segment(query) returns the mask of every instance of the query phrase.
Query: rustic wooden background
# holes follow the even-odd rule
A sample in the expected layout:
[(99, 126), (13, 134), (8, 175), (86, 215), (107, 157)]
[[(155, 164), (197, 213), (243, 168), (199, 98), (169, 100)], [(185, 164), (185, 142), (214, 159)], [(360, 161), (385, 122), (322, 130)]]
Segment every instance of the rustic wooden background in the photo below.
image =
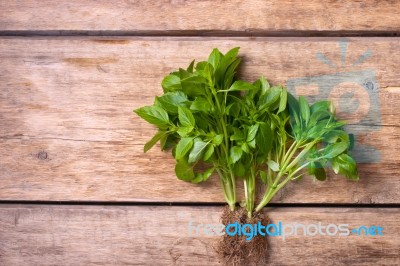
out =
[(288, 0), (216, 1), (207, 0), (113, 1), (31, 1), (0, 0), (0, 265), (219, 265), (212, 247), (217, 238), (204, 236), (190, 237), (186, 231), (189, 220), (201, 223), (218, 223), (223, 204), (223, 196), (216, 177), (201, 186), (185, 183), (175, 178), (172, 157), (155, 149), (143, 155), (143, 145), (155, 130), (132, 113), (133, 109), (152, 102), (154, 96), (161, 93), (160, 82), (163, 76), (175, 68), (187, 65), (193, 58), (204, 59), (215, 46), (224, 51), (239, 45), (245, 63), (240, 77), (251, 80), (263, 74), (273, 83), (282, 83), (291, 78), (329, 74), (334, 70), (315, 59), (316, 52), (321, 51), (330, 59), (340, 61), (338, 42), (346, 38), (348, 61), (353, 62), (369, 48), (374, 56), (357, 65), (335, 71), (374, 69), (379, 86), (378, 95), (381, 108), (380, 125), (372, 121), (360, 126), (359, 130), (377, 127), (360, 134), (358, 141), (377, 147), (382, 154), (379, 162), (360, 165), (361, 181), (353, 183), (331, 174), (326, 182), (317, 183), (308, 178), (291, 185), (278, 196), (267, 210), (273, 221), (312, 223), (316, 222), (379, 225), (384, 226), (384, 236), (316, 237), (293, 237), (285, 240), (270, 238), (269, 265), (400, 265), (400, 159), (398, 152), (400, 141), (400, 37), (400, 1), (333, 1), (313, 0), (302, 3)]

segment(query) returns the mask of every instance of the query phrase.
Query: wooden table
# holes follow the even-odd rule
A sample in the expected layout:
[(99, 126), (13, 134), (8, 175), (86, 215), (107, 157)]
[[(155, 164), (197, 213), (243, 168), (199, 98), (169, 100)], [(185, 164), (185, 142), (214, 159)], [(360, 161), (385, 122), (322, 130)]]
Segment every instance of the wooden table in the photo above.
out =
[[(331, 1), (313, 0), (303, 3), (286, 0), (165, 1), (17, 1), (1, 0), (0, 5), (0, 202), (0, 265), (219, 265), (212, 246), (218, 237), (188, 236), (188, 222), (218, 224), (223, 204), (222, 192), (216, 176), (200, 186), (176, 180), (172, 156), (155, 149), (143, 155), (143, 146), (155, 130), (132, 113), (133, 108), (152, 103), (154, 96), (161, 93), (160, 83), (163, 76), (178, 67), (185, 66), (193, 59), (204, 60), (213, 47), (217, 47), (224, 51), (240, 45), (244, 65), (239, 75), (246, 80), (253, 80), (264, 74), (272, 83), (283, 84), (304, 77), (318, 77), (364, 70), (372, 71), (379, 112), (352, 126), (358, 131), (357, 142), (379, 150), (380, 157), (375, 161), (359, 164), (361, 179), (355, 183), (330, 173), (327, 182), (316, 182), (309, 178), (293, 183), (276, 197), (267, 211), (272, 220), (288, 223), (345, 223), (351, 226), (378, 225), (384, 227), (383, 236), (313, 237), (269, 238), (269, 265), (400, 265), (400, 157), (398, 153), (400, 141), (400, 38), (399, 1)], [(322, 53), (332, 64), (324, 64)], [(368, 50), (365, 60), (357, 61)]]

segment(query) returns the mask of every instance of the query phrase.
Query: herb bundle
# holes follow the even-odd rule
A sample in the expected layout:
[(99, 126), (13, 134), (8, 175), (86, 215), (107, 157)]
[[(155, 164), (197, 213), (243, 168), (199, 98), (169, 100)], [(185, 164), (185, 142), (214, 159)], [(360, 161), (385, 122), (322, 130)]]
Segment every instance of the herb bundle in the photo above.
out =
[(163, 95), (155, 98), (154, 104), (137, 109), (135, 113), (158, 128), (158, 132), (144, 147), (145, 153), (160, 140), (161, 150), (171, 149), (176, 162), (175, 172), (179, 179), (196, 183), (206, 181), (215, 171), (219, 175), (224, 193), (225, 199), (233, 212), (236, 202), (236, 183), (239, 178), (244, 181), (245, 199), (242, 205), (246, 208), (250, 217), (254, 209), (256, 178), (260, 179), (266, 187), (266, 192), (255, 211), (260, 211), (273, 197), (278, 191), (290, 181), (298, 179), (305, 173), (300, 170), (307, 168), (309, 174), (322, 181), (326, 179), (325, 167), (330, 164), (334, 171), (352, 180), (358, 180), (356, 164), (348, 152), (352, 144), (352, 137), (343, 130), (343, 123), (336, 119), (331, 101), (319, 101), (310, 106), (304, 97), (297, 99), (280, 86), (272, 86), (262, 77), (251, 84), (234, 78), (241, 60), (237, 56), (239, 48), (234, 48), (224, 55), (217, 49), (213, 50), (207, 61), (192, 62), (187, 69), (180, 69), (165, 77), (162, 82)]
[[(254, 210), (258, 213), (269, 203), (276, 193), (292, 180), (298, 180), (308, 169), (308, 174), (321, 181), (326, 179), (325, 168), (330, 165), (336, 174), (340, 174), (351, 180), (359, 180), (356, 164), (348, 152), (354, 142), (352, 137), (343, 130), (344, 123), (337, 120), (332, 104), (328, 101), (319, 101), (310, 105), (303, 96), (297, 99), (281, 86), (272, 86), (262, 77), (252, 83), (234, 79), (241, 60), (237, 57), (239, 48), (235, 48), (223, 55), (217, 48), (212, 51), (207, 61), (193, 62), (185, 69), (180, 69), (166, 76), (162, 81), (163, 95), (156, 97), (153, 105), (136, 109), (135, 113), (158, 128), (157, 134), (144, 146), (145, 153), (159, 141), (162, 150), (171, 149), (176, 162), (175, 171), (179, 179), (195, 183), (206, 181), (214, 172), (218, 173), (226, 200), (232, 213), (237, 203), (236, 183), (241, 180), (244, 184), (245, 198), (240, 205), (245, 208), (249, 219), (256, 216)], [(256, 187), (258, 178), (265, 187), (265, 193), (259, 203), (255, 206)]]

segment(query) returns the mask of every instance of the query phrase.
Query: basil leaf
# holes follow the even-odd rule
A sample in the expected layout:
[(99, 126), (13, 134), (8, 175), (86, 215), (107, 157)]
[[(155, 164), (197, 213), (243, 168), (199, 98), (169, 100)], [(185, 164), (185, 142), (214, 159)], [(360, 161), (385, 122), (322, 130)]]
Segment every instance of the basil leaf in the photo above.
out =
[(241, 147), (236, 146), (232, 146), (234, 147), (231, 147), (230, 152), (230, 161), (232, 164), (237, 162), (242, 156), (243, 151), (242, 151)]
[(343, 175), (349, 179), (355, 181), (359, 179), (359, 177), (357, 169), (356, 164), (353, 158), (346, 154), (340, 154), (339, 156), (332, 158), (331, 163), (332, 168), (335, 172)]
[(178, 106), (184, 106), (184, 104), (188, 101), (187, 97), (183, 92), (179, 91), (175, 91), (173, 92), (169, 92), (160, 97), (157, 97), (156, 100), (162, 108), (171, 113), (177, 113), (178, 111)]
[(194, 127), (195, 125), (195, 120), (192, 113), (191, 114), (190, 110), (184, 107), (179, 106), (178, 109), (178, 115), (179, 121), (183, 127)]
[(180, 77), (174, 74), (170, 74), (164, 78), (161, 84), (164, 91), (165, 92), (169, 92), (171, 91), (182, 90)]
[(309, 121), (310, 117), (310, 109), (308, 104), (304, 96), (300, 96), (299, 99), (299, 103), (301, 115), (302, 118), (305, 123), (303, 124), (307, 125)]
[(175, 155), (175, 159), (178, 160), (182, 159), (189, 151), (192, 148), (193, 144), (193, 138), (182, 138), (178, 143), (176, 147)]
[(169, 133), (166, 131), (158, 131), (153, 137), (153, 138), (144, 145), (144, 151), (145, 153), (150, 149), (162, 138)]
[(348, 143), (344, 142), (337, 142), (339, 143), (335, 143), (327, 145), (324, 149), (324, 158), (328, 158), (329, 159), (337, 156), (345, 151), (348, 147)]
[(192, 183), (198, 183), (207, 181), (208, 179), (212, 174), (215, 170), (214, 166), (213, 168), (210, 168), (206, 170), (202, 173), (198, 173), (194, 179), (193, 178)]
[(268, 166), (272, 171), (277, 172), (280, 170), (280, 167), (278, 163), (272, 160), (270, 160), (267, 162)]
[(255, 139), (261, 153), (268, 154), (270, 150), (271, 150), (273, 137), (274, 137), (270, 126), (263, 122), (261, 123), (259, 123), (259, 128)]
[(183, 159), (176, 162), (175, 171), (177, 177), (182, 180), (186, 181), (190, 181), (195, 178), (194, 169), (193, 171), (193, 166)]
[(235, 81), (230, 87), (228, 90), (221, 90), (218, 92), (229, 91), (242, 91), (253, 90), (257, 88), (251, 84), (247, 82), (241, 81)]
[(320, 111), (324, 111), (329, 112), (330, 104), (331, 104), (330, 101), (318, 101), (312, 105), (310, 109), (311, 109), (311, 113), (319, 112)]
[(308, 168), (309, 172), (310, 175), (314, 175), (315, 176), (317, 180), (322, 181), (326, 180), (326, 173), (324, 169), (320, 163), (318, 162), (311, 162)]
[(169, 119), (168, 114), (165, 110), (160, 107), (156, 106), (146, 106), (138, 109), (134, 110), (135, 113), (148, 122), (159, 127), (163, 127), (164, 128), (169, 125)]
[(270, 87), (270, 85), (266, 79), (262, 76), (261, 77), (259, 80), (261, 84), (261, 96), (265, 94), (268, 90)]
[(206, 100), (206, 98), (201, 97), (197, 97), (192, 103), (190, 107), (190, 110), (195, 111), (200, 111), (205, 113), (209, 113), (211, 112), (213, 108), (211, 104)]
[(208, 144), (208, 146), (204, 154), (203, 160), (205, 161), (209, 160), (214, 153), (214, 145), (212, 144)]
[(199, 161), (203, 154), (208, 143), (207, 143), (203, 141), (199, 138), (195, 138), (193, 147), (189, 155), (189, 159), (188, 161), (189, 163), (193, 163)]
[(246, 141), (249, 142), (253, 141), (257, 133), (259, 126), (259, 124), (254, 124), (256, 125), (252, 125), (248, 130), (247, 137)]
[(216, 135), (213, 139), (212, 141), (213, 143), (214, 144), (218, 146), (219, 145), (223, 142), (223, 134), (218, 134), (220, 135)]
[(277, 113), (283, 112), (286, 108), (287, 102), (287, 91), (286, 89), (282, 89), (280, 96), (280, 101), (279, 108)]
[(214, 48), (211, 53), (208, 59), (208, 63), (209, 63), (214, 67), (212, 68), (217, 69), (218, 66), (222, 56), (223, 56), (221, 52), (216, 48)]

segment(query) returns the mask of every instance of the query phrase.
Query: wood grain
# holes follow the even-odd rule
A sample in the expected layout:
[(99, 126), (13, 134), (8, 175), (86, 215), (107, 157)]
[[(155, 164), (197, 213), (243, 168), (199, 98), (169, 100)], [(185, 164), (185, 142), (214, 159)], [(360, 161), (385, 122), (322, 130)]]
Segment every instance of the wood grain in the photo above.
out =
[[(220, 265), (213, 248), (219, 236), (206, 236), (203, 232), (196, 236), (194, 229), (189, 236), (189, 222), (196, 226), (200, 224), (209, 224), (216, 225), (220, 223), (219, 218), (222, 208), (216, 207), (158, 207), (144, 206), (140, 207), (94, 206), (62, 206), (0, 205), (0, 265), (165, 265)], [(266, 265), (306, 265), (398, 265), (400, 261), (399, 221), (400, 217), (399, 209), (311, 208), (280, 208), (266, 210), (273, 223), (281, 222), (287, 224), (301, 223), (305, 225), (320, 223), (324, 226), (331, 224), (348, 224), (349, 229), (357, 228), (362, 225), (367, 226), (382, 226), (383, 236), (352, 235), (348, 236), (303, 236), (300, 229), (298, 236), (289, 236), (284, 240), (280, 237), (269, 237), (269, 247)]]
[(234, 0), (222, 1), (203, 0), (175, 1), (164, 0), (158, 1), (131, 0), (101, 1), (88, 0), (78, 1), (42, 1), (32, 0), (22, 1), (3, 0), (0, 4), (2, 15), (0, 19), (0, 31), (53, 31), (56, 35), (63, 32), (78, 31), (89, 34), (93, 31), (105, 33), (110, 31), (115, 35), (123, 33), (138, 34), (155, 33), (164, 34), (208, 34), (217, 33), (226, 35), (231, 33), (240, 34), (263, 34), (284, 32), (341, 32), (355, 32), (386, 31), (395, 32), (400, 30), (400, 22), (398, 18), (398, 10), (400, 6), (399, 1), (334, 1), (312, 0), (300, 3), (292, 0), (274, 1), (255, 0), (247, 1)]
[[(399, 38), (348, 38), (346, 64), (335, 69), (316, 60), (316, 52), (323, 52), (331, 61), (340, 66), (339, 38), (149, 38), (142, 37), (126, 38), (75, 37), (61, 38), (0, 38), (0, 59), (2, 66), (0, 77), (0, 149), (2, 156), (0, 163), (0, 200), (138, 201), (223, 202), (222, 193), (216, 177), (201, 185), (194, 185), (177, 180), (173, 172), (174, 162), (170, 154), (161, 152), (155, 149), (143, 155), (143, 145), (155, 131), (131, 112), (135, 108), (152, 103), (154, 96), (161, 93), (160, 82), (163, 76), (178, 67), (185, 66), (193, 59), (205, 59), (213, 47), (218, 47), (223, 51), (235, 46), (240, 46), (244, 62), (239, 76), (247, 80), (252, 80), (264, 74), (273, 83), (282, 83), (293, 78), (326, 75), (338, 72), (372, 70), (378, 83), (377, 96), (380, 102), (380, 116), (374, 116), (355, 126), (359, 133), (357, 137), (359, 143), (374, 146), (381, 154), (378, 162), (360, 165), (361, 179), (358, 183), (347, 182), (341, 177), (331, 175), (327, 182), (317, 184), (307, 177), (297, 184), (292, 184), (276, 198), (274, 202), (327, 203), (399, 203), (400, 179), (398, 174), (400, 159), (397, 153), (400, 136), (399, 123), (400, 85), (398, 67), (400, 63)], [(369, 48), (373, 56), (358, 65), (352, 65)], [(362, 156), (371, 156), (367, 151)]]

